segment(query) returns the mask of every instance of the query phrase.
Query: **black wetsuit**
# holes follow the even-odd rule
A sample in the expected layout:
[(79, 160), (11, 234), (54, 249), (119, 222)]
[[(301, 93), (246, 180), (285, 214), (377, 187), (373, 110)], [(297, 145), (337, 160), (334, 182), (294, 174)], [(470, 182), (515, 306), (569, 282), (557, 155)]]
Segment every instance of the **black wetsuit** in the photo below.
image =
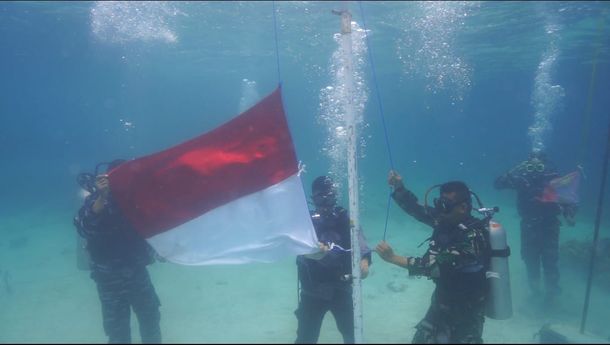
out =
[(423, 256), (411, 259), (408, 268), (410, 275), (425, 276), (433, 280), (436, 286), (431, 299), (431, 304), (423, 320), (416, 326), (417, 330), (412, 341), (414, 343), (483, 343), (482, 337), (486, 300), (488, 288), (485, 274), (488, 268), (490, 251), (485, 221), (470, 216), (456, 227), (443, 227), (436, 222), (434, 215), (435, 209), (430, 209), (430, 213), (426, 212), (424, 207), (418, 203), (415, 195), (401, 185), (394, 190), (392, 196), (401, 208), (418, 220), (433, 227), (433, 233), (429, 240), (429, 248)]
[(534, 292), (538, 294), (541, 274), (541, 264), (544, 271), (544, 278), (546, 290), (550, 297), (560, 292), (559, 283), (558, 254), (559, 244), (559, 232), (561, 223), (558, 216), (562, 213), (562, 209), (558, 203), (540, 201), (545, 187), (549, 181), (559, 176), (553, 167), (546, 163), (544, 172), (528, 172), (520, 165), (512, 169), (495, 180), (494, 186), (498, 189), (513, 189), (517, 191), (517, 206), (521, 221), (521, 256), (526, 265), (529, 285)]
[[(345, 343), (354, 343), (354, 326), (353, 319), (352, 286), (350, 279), (344, 277), (351, 274), (351, 252), (333, 249), (320, 260), (309, 259), (303, 256), (297, 256), (298, 275), (301, 287), (299, 307), (295, 312), (298, 320), (298, 326), (296, 343), (317, 343), (323, 319), (328, 310), (332, 313), (336, 321), (337, 326), (343, 337)], [(340, 207), (335, 207), (333, 214), (321, 215), (316, 213), (312, 213), (312, 219), (319, 242), (326, 243), (330, 242), (340, 246), (345, 249), (351, 249), (350, 230), (350, 223), (348, 212)], [(362, 257), (371, 263), (371, 256), (370, 251), (361, 236)]]
[(109, 339), (109, 343), (131, 343), (130, 316), (132, 307), (137, 317), (143, 343), (161, 343), (159, 299), (151, 282), (146, 266), (154, 261), (153, 252), (145, 240), (138, 235), (121, 214), (116, 206), (110, 201), (99, 215), (93, 212), (92, 207), (98, 195), (88, 196), (74, 221), (79, 233), (87, 242), (87, 247), (91, 260), (91, 277), (96, 283), (102, 308), (103, 324), (105, 332)]

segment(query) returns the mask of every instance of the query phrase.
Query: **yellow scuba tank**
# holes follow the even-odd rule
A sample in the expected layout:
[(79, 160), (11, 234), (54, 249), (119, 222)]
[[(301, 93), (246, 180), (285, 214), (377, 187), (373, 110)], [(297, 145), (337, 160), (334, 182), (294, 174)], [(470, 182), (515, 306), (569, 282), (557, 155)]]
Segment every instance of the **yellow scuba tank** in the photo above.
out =
[(507, 244), (506, 233), (500, 223), (490, 220), (488, 225), (489, 239), (489, 243), (491, 248), (490, 263), (486, 276), (489, 286), (486, 309), (486, 316), (493, 319), (504, 320), (512, 317), (512, 302), (508, 258), (510, 254), (510, 249)]

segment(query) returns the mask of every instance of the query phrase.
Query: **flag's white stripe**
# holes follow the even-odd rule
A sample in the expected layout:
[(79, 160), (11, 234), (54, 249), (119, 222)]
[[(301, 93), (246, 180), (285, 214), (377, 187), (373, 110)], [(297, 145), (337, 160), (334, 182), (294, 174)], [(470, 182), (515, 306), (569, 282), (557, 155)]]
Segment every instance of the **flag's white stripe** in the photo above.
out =
[(295, 255), (311, 253), (317, 250), (317, 238), (310, 217), (300, 177), (295, 174), (281, 182), (258, 192), (242, 197), (208, 212), (199, 217), (177, 227), (149, 238), (148, 241), (159, 254), (171, 262), (187, 265), (236, 264), (252, 262), (273, 262)]

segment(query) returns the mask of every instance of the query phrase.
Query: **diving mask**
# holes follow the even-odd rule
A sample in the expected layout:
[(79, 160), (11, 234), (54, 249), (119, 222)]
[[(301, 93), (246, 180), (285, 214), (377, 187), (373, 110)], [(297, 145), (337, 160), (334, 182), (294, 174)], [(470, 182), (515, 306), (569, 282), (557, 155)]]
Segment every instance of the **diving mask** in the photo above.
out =
[(529, 173), (536, 172), (540, 173), (544, 172), (545, 168), (545, 166), (543, 162), (537, 159), (534, 159), (529, 161), (524, 162), (524, 170)]
[(333, 207), (336, 203), (336, 197), (334, 193), (332, 192), (322, 192), (318, 193), (314, 193), (312, 196), (313, 203), (318, 207), (323, 207), (328, 208)]
[(434, 198), (433, 201), (434, 207), (442, 213), (447, 214), (451, 213), (452, 210), (458, 205), (466, 201), (460, 201), (452, 200), (442, 197), (440, 198)]

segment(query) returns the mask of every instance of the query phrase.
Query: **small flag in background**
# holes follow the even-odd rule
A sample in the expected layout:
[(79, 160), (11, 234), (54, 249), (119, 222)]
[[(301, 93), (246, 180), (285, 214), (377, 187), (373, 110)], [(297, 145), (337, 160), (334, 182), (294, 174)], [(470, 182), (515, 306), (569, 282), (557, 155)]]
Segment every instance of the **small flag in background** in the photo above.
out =
[(109, 176), (111, 192), (123, 213), (138, 233), (142, 235), (160, 255), (171, 262), (188, 265), (237, 264), (252, 262), (273, 262), (287, 257), (318, 251), (317, 238), (310, 218), (305, 195), (298, 172), (296, 156), (281, 100), (281, 88), (277, 88), (273, 93), (237, 117), (215, 129), (198, 137), (163, 151), (128, 162), (111, 171)]
[(578, 204), (579, 200), (579, 188), (581, 175), (580, 171), (575, 171), (564, 176), (553, 179), (549, 183), (544, 189), (541, 201), (546, 202), (553, 202), (565, 204)]

